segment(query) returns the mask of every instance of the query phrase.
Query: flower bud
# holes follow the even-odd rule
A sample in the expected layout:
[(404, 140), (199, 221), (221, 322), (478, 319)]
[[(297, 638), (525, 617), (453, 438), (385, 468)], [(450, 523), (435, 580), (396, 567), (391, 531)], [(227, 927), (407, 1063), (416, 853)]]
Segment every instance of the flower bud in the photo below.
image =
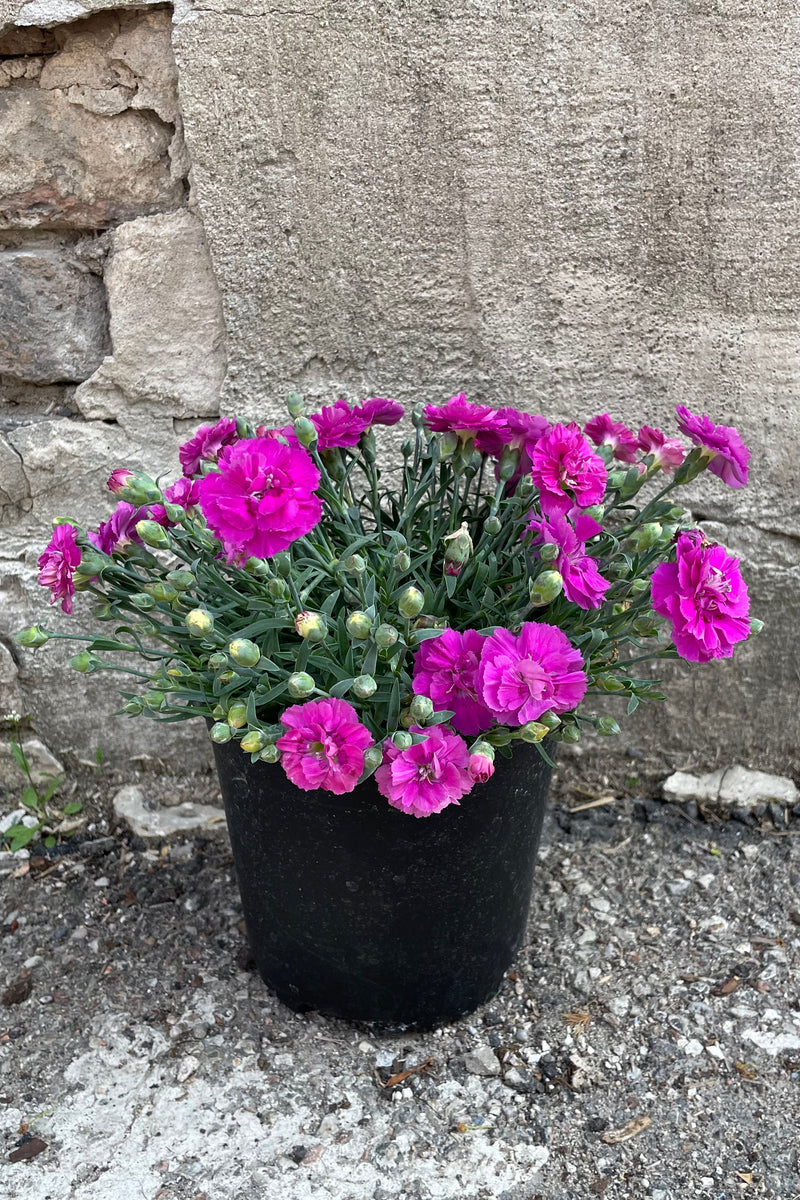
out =
[(414, 742), (410, 733), (403, 731), (396, 731), (392, 736), (392, 743), (400, 750), (408, 749)]
[(142, 697), (144, 706), (153, 711), (160, 711), (164, 706), (166, 702), (166, 696), (164, 692), (157, 689), (146, 691)]
[(214, 619), (205, 609), (197, 608), (190, 611), (185, 618), (185, 624), (191, 636), (199, 638), (204, 638), (214, 631)]
[(583, 514), (589, 517), (598, 523), (601, 523), (605, 512), (605, 506), (601, 504), (595, 504), (582, 510)]
[(267, 744), (259, 755), (260, 761), (268, 763), (276, 763), (280, 757), (280, 753), (274, 744)]
[(211, 740), (217, 744), (223, 744), (229, 742), (232, 736), (232, 731), (230, 726), (225, 722), (217, 722), (210, 728), (209, 735)]
[(610, 717), (603, 717), (598, 721), (597, 728), (598, 735), (607, 736), (613, 736), (620, 733), (620, 728), (616, 720)]
[(595, 677), (594, 684), (601, 690), (608, 693), (620, 693), (626, 691), (625, 683), (612, 674), (600, 674)]
[(142, 712), (144, 707), (140, 699), (136, 698), (130, 698), (123, 707), (121, 711), (129, 715), (140, 715)]
[(106, 483), (107, 489), (117, 496), (126, 485), (129, 479), (133, 477), (133, 472), (126, 468), (118, 468), (113, 470), (109, 478)]
[(220, 650), (210, 655), (208, 662), (209, 669), (216, 672), (225, 669), (228, 665), (228, 659), (226, 654)]
[(411, 560), (410, 556), (406, 550), (401, 550), (394, 556), (393, 564), (394, 569), (400, 573), (405, 573), (411, 568)]
[(403, 590), (398, 600), (398, 609), (401, 615), (409, 619), (417, 616), (422, 610), (424, 603), (424, 594), (416, 587), (411, 585)]
[(383, 753), (380, 746), (374, 745), (365, 750), (364, 755), (364, 768), (366, 771), (373, 772), (380, 766), (383, 759)]
[(581, 730), (575, 725), (566, 725), (560, 732), (560, 740), (568, 744), (577, 744), (581, 739)]
[(318, 433), (315, 425), (306, 416), (299, 416), (294, 421), (293, 426), (296, 437), (301, 446), (308, 448), (314, 446), (318, 440)]
[(193, 586), (195, 582), (195, 577), (191, 571), (185, 570), (169, 571), (166, 577), (168, 582), (180, 592), (184, 592)]
[(211, 716), (217, 719), (223, 718), (227, 716), (227, 709), (221, 705), (217, 703), (212, 710)]
[(282, 551), (273, 557), (272, 562), (273, 567), (281, 577), (286, 578), (291, 574), (292, 561), (290, 553), (286, 551)]
[(502, 523), (497, 515), (490, 515), (484, 523), (484, 528), (486, 532), (492, 536), (494, 536), (500, 533), (502, 529)]
[(522, 477), (517, 485), (515, 494), (517, 497), (524, 498), (530, 496), (534, 490), (533, 478), (527, 474), (522, 476)]
[(682, 464), (676, 470), (673, 477), (675, 483), (680, 485), (691, 481), (701, 473), (715, 456), (714, 452), (700, 446), (695, 446), (689, 453)]
[(321, 457), (325, 465), (327, 471), (331, 479), (335, 481), (340, 482), (344, 480), (346, 473), (346, 466), (343, 456), (338, 448), (333, 448), (322, 452)]
[(305, 672), (295, 672), (288, 678), (288, 689), (290, 696), (296, 699), (304, 699), (310, 695), (316, 688), (316, 683), (312, 676)]
[(128, 602), (142, 612), (150, 611), (155, 607), (156, 601), (152, 596), (145, 592), (135, 593), (128, 597)]
[(264, 559), (252, 557), (245, 562), (244, 570), (249, 574), (256, 577), (261, 578), (267, 577), (270, 572), (270, 567)]
[[(128, 472), (124, 482), (119, 480), (119, 484), (114, 493), (124, 500), (139, 507), (162, 502), (163, 498), (161, 490), (153, 480), (145, 474)], [(110, 484), (116, 473), (113, 473), (109, 483)]]
[(82, 549), (79, 567), (81, 573), (88, 577), (93, 578), (99, 575), (111, 562), (110, 558), (94, 548)]
[(750, 626), (750, 636), (756, 636), (763, 630), (764, 622), (756, 618), (750, 618), (749, 624)]
[(136, 523), (136, 532), (145, 544), (154, 548), (164, 549), (169, 548), (170, 542), (163, 527), (158, 522), (150, 520), (142, 520)]
[(379, 648), (384, 649), (390, 648), (398, 642), (399, 632), (393, 625), (386, 623), (379, 625), (375, 632), (374, 639)]
[(402, 442), (401, 451), (404, 458), (409, 458), (413, 454), (414, 448), (413, 442), (409, 439)]
[(143, 590), (157, 602), (170, 603), (174, 602), (178, 597), (178, 592), (174, 587), (161, 581), (156, 581), (151, 583), (145, 584)]
[(551, 731), (561, 725), (561, 718), (551, 710), (548, 710), (537, 718), (539, 722), (544, 725)]
[(374, 432), (370, 427), (360, 435), (359, 444), (363, 457), (367, 463), (372, 464), (376, 461), (376, 444)]
[(558, 546), (553, 543), (545, 542), (538, 549), (538, 553), (541, 560), (545, 562), (552, 562), (558, 557), (560, 550)]
[(69, 660), (69, 664), (72, 668), (81, 673), (85, 673), (90, 672), (93, 664), (93, 660), (92, 656), (88, 651), (84, 650), (75, 655)]
[(563, 580), (561, 574), (555, 570), (547, 570), (542, 572), (534, 579), (529, 582), (529, 597), (531, 605), (535, 607), (542, 607), (556, 599), (563, 589)]
[(530, 721), (523, 725), (518, 732), (523, 741), (530, 744), (534, 744), (542, 741), (549, 731), (548, 727), (543, 723), (536, 721)]
[(15, 641), (19, 644), (28, 648), (35, 649), (45, 644), (52, 636), (38, 625), (33, 625), (15, 634)]
[(242, 738), (240, 744), (243, 751), (253, 754), (261, 752), (265, 747), (267, 743), (266, 735), (260, 730), (254, 729), (248, 731)]
[(260, 651), (257, 645), (248, 639), (239, 638), (231, 642), (228, 647), (228, 653), (233, 660), (238, 665), (248, 667), (255, 667), (261, 656)]
[(186, 518), (186, 510), (182, 505), (165, 501), (164, 506), (165, 514), (169, 522), (176, 525), (183, 524)]
[(327, 634), (327, 627), (325, 617), (319, 613), (308, 611), (304, 611), (296, 615), (294, 623), (297, 633), (303, 638), (312, 643), (318, 643), (324, 640)]
[(369, 638), (372, 625), (370, 618), (362, 611), (358, 610), (351, 613), (346, 620), (346, 629), (350, 637), (355, 640), (364, 640)]
[(236, 729), (243, 728), (247, 723), (247, 713), (246, 704), (240, 701), (236, 701), (229, 707), (227, 715), (227, 722), (232, 728)]
[(608, 489), (621, 489), (625, 483), (627, 472), (623, 470), (615, 470), (608, 475), (607, 483)]
[(484, 741), (478, 741), (470, 749), (468, 764), (469, 775), (477, 782), (486, 782), (494, 773), (494, 765), (495, 753), (493, 747)]
[(353, 694), (358, 698), (364, 700), (371, 698), (377, 690), (377, 684), (375, 680), (371, 675), (364, 674), (355, 678), (352, 687)]
[(291, 392), (287, 397), (286, 406), (290, 416), (295, 420), (305, 414), (305, 405), (302, 397), (296, 392)]
[(511, 731), (506, 726), (498, 726), (485, 735), (484, 740), (494, 747), (500, 747), (509, 745), (512, 739)]
[(446, 575), (458, 576), (465, 565), (469, 560), (473, 551), (473, 544), (466, 521), (464, 522), (457, 531), (444, 537), (443, 540), (446, 544), (444, 559), (444, 570)]
[(341, 568), (346, 572), (350, 574), (357, 575), (363, 574), (366, 569), (367, 565), (366, 561), (362, 555), (356, 553), (349, 556), (341, 562)]
[(288, 585), (283, 578), (273, 577), (268, 580), (267, 587), (267, 592), (270, 597), (277, 600), (286, 599), (290, 594)]
[(451, 456), (457, 450), (459, 443), (458, 435), (452, 431), (444, 431), (439, 438), (439, 450), (441, 459), (445, 459)]
[(662, 526), (659, 522), (648, 522), (641, 526), (633, 536), (632, 540), (635, 549), (640, 552), (644, 551), (654, 546), (661, 539), (663, 531)]
[(426, 696), (422, 695), (415, 695), (409, 707), (409, 711), (414, 721), (421, 725), (427, 722), (434, 712), (434, 706), (432, 700)]
[(498, 476), (500, 480), (505, 481), (512, 479), (518, 469), (520, 461), (520, 450), (504, 445), (501, 455), (498, 468)]

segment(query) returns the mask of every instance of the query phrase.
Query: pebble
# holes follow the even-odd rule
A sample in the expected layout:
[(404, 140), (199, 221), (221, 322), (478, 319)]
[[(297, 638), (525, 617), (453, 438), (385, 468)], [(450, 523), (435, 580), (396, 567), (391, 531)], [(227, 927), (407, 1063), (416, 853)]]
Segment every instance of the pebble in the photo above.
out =
[(498, 1059), (491, 1047), (485, 1044), (478, 1047), (464, 1055), (464, 1064), (468, 1073), (484, 1077), (497, 1076), (501, 1075), (501, 1067)]
[(105, 876), (102, 876), (95, 880), (94, 881), (94, 886), (97, 888), (104, 888), (109, 886), (110, 882), (109, 878)]
[(589, 905), (598, 912), (608, 913), (610, 909), (610, 903), (606, 898), (600, 897), (592, 897), (589, 901)]
[(690, 1057), (696, 1057), (702, 1054), (704, 1048), (701, 1042), (695, 1039), (691, 1039), (686, 1042), (683, 1048), (685, 1054)]
[(697, 880), (697, 884), (702, 890), (706, 891), (716, 883), (716, 876), (712, 873), (708, 873), (700, 876)]
[(176, 1072), (176, 1081), (179, 1083), (184, 1083), (194, 1074), (200, 1065), (200, 1061), (195, 1057), (191, 1055), (186, 1055), (179, 1061)]
[(667, 892), (671, 895), (676, 897), (684, 895), (688, 890), (691, 885), (691, 881), (687, 879), (676, 879), (667, 881), (664, 886)]

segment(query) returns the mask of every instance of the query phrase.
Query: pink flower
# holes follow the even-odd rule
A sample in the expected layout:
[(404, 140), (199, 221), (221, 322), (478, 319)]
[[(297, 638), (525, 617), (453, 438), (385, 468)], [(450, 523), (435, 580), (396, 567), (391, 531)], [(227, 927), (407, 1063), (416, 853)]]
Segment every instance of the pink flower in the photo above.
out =
[(548, 543), (557, 547), (559, 552), (551, 566), (562, 575), (564, 596), (584, 610), (601, 607), (606, 592), (611, 585), (600, 573), (595, 559), (585, 553), (586, 542), (600, 532), (601, 526), (589, 516), (579, 513), (575, 515), (572, 523), (563, 515), (556, 513), (547, 518), (533, 517), (527, 528), (538, 534), (534, 544)]
[(467, 402), (464, 392), (453, 396), (444, 406), (427, 405), (423, 411), (425, 421), (429, 429), (434, 432), (454, 432), (462, 442), (466, 442), (482, 432), (488, 432), (498, 424), (497, 413), (491, 407)]
[(403, 417), (404, 411), (401, 405), (395, 401), (378, 397), (367, 399), (362, 406), (355, 410), (368, 422), (368, 426), (375, 424), (390, 426), (397, 424)]
[[(476, 746), (470, 752), (468, 767), (469, 773), (474, 782), (486, 782), (495, 773), (494, 758)], [(491, 748), (484, 743), (480, 743), (487, 751)]]
[(314, 492), (319, 484), (319, 473), (305, 450), (287, 446), (273, 439), (244, 439), (222, 451), (218, 462), (219, 470), (203, 477), (199, 484), (199, 503), (210, 528), (223, 542), (229, 561), (254, 557), (262, 558), (273, 556), (310, 531), (320, 520), (323, 505)]
[(179, 479), (163, 492), (165, 502), (178, 505), (187, 509), (196, 505), (199, 500), (199, 481), (185, 477)]
[(480, 694), (499, 722), (511, 725), (522, 725), (537, 718), (547, 711), (562, 712), (573, 709), (584, 696), (587, 686), (582, 657), (559, 628), (544, 623), (526, 622), (517, 636), (502, 628), (487, 638), (482, 651), (478, 674)]
[(624, 424), (612, 421), (608, 413), (603, 413), (591, 419), (584, 427), (585, 432), (595, 445), (600, 446), (606, 444), (612, 448), (614, 457), (618, 460), (631, 463), (635, 462), (637, 447), (636, 435)]
[(135, 527), (138, 521), (151, 518), (148, 508), (139, 508), (125, 501), (120, 501), (109, 519), (100, 524), (97, 531), (87, 531), (87, 538), (102, 552), (109, 555), (131, 542), (141, 544), (141, 540), (136, 532)]
[(126, 468), (118, 468), (113, 470), (107, 482), (107, 486), (110, 491), (115, 494), (119, 494), (126, 485), (128, 480), (132, 477), (133, 472)]
[(319, 413), (310, 415), (310, 419), (317, 429), (319, 451), (343, 447), (351, 447), (357, 444), (361, 436), (372, 422), (360, 410), (353, 408), (341, 399), (331, 406), (323, 407)]
[(374, 743), (369, 731), (360, 723), (355, 709), (344, 700), (322, 698), (287, 708), (279, 719), (288, 730), (277, 739), (276, 745), (281, 754), (281, 762), (290, 781), (303, 790), (312, 791), (322, 788), (337, 795), (352, 792), (364, 771), (364, 751)]
[(469, 755), (466, 743), (461, 737), (442, 726), (433, 726), (423, 729), (412, 725), (410, 732), (425, 735), (425, 740), (413, 744), (405, 750), (399, 750), (389, 738), (384, 744), (384, 759), (375, 776), (379, 792), (388, 799), (390, 805), (416, 817), (426, 817), (460, 801), (473, 787), (473, 780), (469, 773)]
[(676, 547), (677, 559), (675, 563), (661, 563), (653, 572), (651, 582), (652, 608), (672, 623), (672, 638), (679, 655), (688, 661), (703, 662), (731, 656), (733, 645), (745, 639), (750, 632), (748, 591), (739, 571), (739, 560), (730, 557), (722, 546), (706, 542), (698, 529), (679, 536)]
[(221, 418), (215, 425), (202, 425), (193, 437), (179, 448), (179, 459), (185, 476), (190, 477), (198, 473), (202, 461), (216, 461), (222, 448), (235, 442), (238, 437), (235, 421), (231, 418)]
[(676, 406), (678, 428), (694, 442), (712, 452), (713, 456), (708, 469), (731, 487), (738, 488), (746, 485), (748, 477), (748, 466), (750, 451), (744, 444), (736, 428), (714, 424), (706, 414), (696, 416), (683, 406)]
[(556, 424), (534, 446), (532, 456), (532, 476), (540, 492), (540, 502), (543, 513), (566, 512), (576, 503), (583, 508), (599, 502), (604, 495), (607, 479), (606, 467), (601, 458), (595, 454), (576, 423), (567, 424)]
[(644, 425), (640, 428), (637, 440), (638, 447), (647, 455), (652, 455), (655, 465), (666, 471), (671, 470), (681, 465), (685, 456), (685, 451), (679, 440), (672, 438), (667, 438), (661, 430)]
[(458, 632), (452, 629), (444, 629), (437, 637), (424, 640), (415, 654), (413, 686), (414, 693), (428, 696), (433, 702), (435, 711), (452, 711), (454, 715), (450, 723), (459, 733), (474, 735), (489, 728), (493, 722), (493, 715), (477, 695), (477, 670), (481, 651), (485, 637), (473, 630)]
[(63, 612), (70, 615), (73, 611), (72, 598), (74, 591), (73, 576), (80, 563), (81, 552), (76, 542), (77, 529), (69, 524), (55, 526), (53, 534), (46, 548), (38, 560), (39, 571), (38, 580), (39, 584), (50, 589), (50, 604), (60, 600)]
[(477, 434), (475, 444), (477, 449), (499, 459), (505, 446), (523, 451), (523, 457), (530, 454), (535, 444), (550, 428), (549, 422), (542, 416), (534, 415), (509, 407), (497, 410), (497, 421)]

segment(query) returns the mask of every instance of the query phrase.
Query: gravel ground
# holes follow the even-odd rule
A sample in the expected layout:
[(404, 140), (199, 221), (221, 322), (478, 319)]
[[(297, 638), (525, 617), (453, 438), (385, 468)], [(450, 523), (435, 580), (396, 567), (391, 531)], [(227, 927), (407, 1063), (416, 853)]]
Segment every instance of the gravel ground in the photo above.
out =
[(251, 968), (225, 836), (151, 848), (104, 819), (61, 858), (36, 857), (1, 879), (0, 1096), (5, 1150), (0, 1161), (0, 1197), (32, 1200), (521, 1200), (800, 1197), (800, 842), (800, 824), (720, 822), (618, 789), (617, 800), (569, 813), (601, 788), (581, 788), (569, 771), (561, 775), (545, 833), (526, 944), (495, 1001), (462, 1022), (424, 1034), (387, 1038), (312, 1014), (298, 1017), (272, 997)]

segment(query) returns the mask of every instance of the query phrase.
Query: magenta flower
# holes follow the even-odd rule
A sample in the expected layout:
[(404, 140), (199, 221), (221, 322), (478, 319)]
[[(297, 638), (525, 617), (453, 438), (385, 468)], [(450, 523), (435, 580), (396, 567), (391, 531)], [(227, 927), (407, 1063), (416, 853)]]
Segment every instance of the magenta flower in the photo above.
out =
[(679, 535), (676, 547), (676, 563), (662, 563), (654, 570), (651, 580), (651, 600), (653, 609), (672, 623), (672, 638), (679, 655), (688, 661), (703, 662), (732, 656), (733, 645), (745, 639), (750, 632), (748, 591), (739, 571), (739, 560), (729, 556), (724, 547), (705, 541), (701, 532), (697, 530)]
[(671, 470), (681, 465), (685, 456), (684, 448), (678, 439), (672, 438), (667, 438), (661, 430), (644, 425), (640, 428), (637, 440), (638, 447), (647, 455), (652, 455), (654, 464), (665, 471)]
[(386, 398), (376, 397), (367, 400), (356, 410), (368, 424), (368, 427), (375, 424), (390, 426), (397, 424), (402, 418), (405, 411), (398, 402)]
[(478, 450), (499, 458), (506, 446), (529, 454), (533, 447), (550, 428), (549, 422), (543, 416), (530, 414), (510, 407), (497, 409), (496, 420), (491, 426), (477, 433), (475, 445)]
[(38, 560), (39, 571), (38, 578), (39, 584), (50, 589), (50, 603), (53, 604), (60, 599), (63, 613), (71, 614), (73, 609), (72, 600), (74, 589), (73, 576), (80, 563), (81, 552), (76, 542), (77, 529), (69, 524), (62, 524), (55, 527), (53, 534), (46, 548)]
[(277, 739), (276, 745), (281, 754), (281, 762), (289, 780), (302, 790), (311, 791), (321, 788), (338, 795), (351, 792), (359, 781), (364, 769), (364, 751), (374, 743), (368, 730), (360, 723), (355, 709), (344, 700), (322, 698), (287, 708), (279, 719), (288, 730)]
[(323, 407), (319, 413), (310, 415), (310, 419), (317, 429), (318, 439), (318, 449), (322, 451), (330, 449), (355, 446), (362, 434), (369, 426), (371, 422), (361, 410), (353, 408), (341, 399), (331, 406)]
[(486, 782), (495, 773), (494, 759), (487, 753), (483, 753), (473, 748), (469, 755), (468, 768), (471, 778), (476, 782)]
[(451, 397), (451, 399), (443, 406), (427, 405), (423, 411), (425, 421), (431, 432), (454, 432), (461, 442), (467, 442), (479, 433), (486, 433), (498, 424), (497, 411), (488, 406), (467, 402), (464, 392)]
[(378, 789), (393, 807), (419, 818), (437, 813), (451, 804), (458, 804), (461, 798), (471, 790), (474, 782), (469, 772), (469, 755), (467, 745), (461, 737), (442, 726), (433, 726), (423, 729), (412, 725), (411, 732), (425, 735), (425, 740), (414, 744), (404, 750), (398, 749), (390, 738), (384, 743), (384, 761), (374, 774)]
[(555, 424), (534, 446), (532, 454), (532, 476), (540, 492), (540, 502), (543, 513), (566, 512), (576, 503), (583, 508), (599, 502), (604, 495), (607, 479), (607, 470), (601, 458), (595, 454), (576, 423), (567, 424)]
[(179, 459), (185, 476), (190, 477), (198, 473), (202, 461), (216, 462), (221, 450), (237, 441), (238, 437), (235, 421), (231, 418), (221, 418), (215, 425), (202, 425), (193, 437), (179, 448)]
[(199, 482), (199, 503), (209, 527), (223, 541), (229, 562), (252, 557), (271, 557), (311, 530), (320, 520), (323, 505), (313, 491), (319, 486), (319, 473), (305, 449), (288, 447), (272, 438), (241, 440), (221, 452), (217, 471), (204, 476)]
[(493, 722), (493, 715), (479, 697), (477, 689), (477, 669), (485, 637), (473, 630), (458, 632), (452, 629), (445, 629), (437, 637), (424, 640), (415, 654), (413, 686), (414, 693), (427, 696), (433, 701), (435, 711), (451, 711), (455, 714), (450, 722), (455, 730), (465, 735), (474, 735), (489, 728)]
[(179, 479), (163, 492), (165, 502), (178, 505), (187, 509), (198, 504), (199, 500), (199, 481), (185, 477)]
[(146, 508), (139, 508), (125, 501), (120, 501), (109, 519), (100, 524), (97, 531), (87, 531), (88, 540), (104, 553), (109, 555), (130, 543), (142, 544), (135, 527), (138, 521), (145, 519), (157, 519), (150, 517), (150, 511)]
[(115, 494), (119, 494), (132, 476), (133, 472), (126, 468), (118, 468), (113, 470), (107, 482), (107, 486), (110, 491)]
[(613, 421), (608, 413), (603, 413), (593, 418), (585, 425), (584, 430), (587, 435), (597, 447), (605, 444), (611, 447), (615, 458), (620, 461), (632, 463), (636, 460), (637, 442), (636, 436), (628, 427), (621, 423)]
[(557, 547), (559, 552), (551, 565), (562, 575), (564, 596), (584, 610), (600, 607), (611, 584), (600, 574), (596, 560), (585, 552), (586, 542), (600, 532), (601, 526), (587, 514), (577, 513), (571, 522), (563, 515), (556, 513), (547, 518), (533, 516), (527, 528), (537, 534), (534, 545), (548, 543)]
[(683, 406), (676, 406), (678, 428), (694, 442), (711, 452), (713, 456), (709, 464), (709, 470), (729, 486), (736, 488), (745, 486), (748, 478), (748, 466), (750, 451), (744, 444), (736, 428), (714, 424), (706, 414), (696, 416)]
[(586, 693), (587, 681), (580, 652), (572, 646), (564, 633), (557, 627), (542, 623), (525, 622), (517, 636), (505, 629), (499, 629), (485, 640), (478, 671), (479, 693), (500, 723), (518, 726), (536, 719), (546, 711), (563, 712), (573, 709)]

